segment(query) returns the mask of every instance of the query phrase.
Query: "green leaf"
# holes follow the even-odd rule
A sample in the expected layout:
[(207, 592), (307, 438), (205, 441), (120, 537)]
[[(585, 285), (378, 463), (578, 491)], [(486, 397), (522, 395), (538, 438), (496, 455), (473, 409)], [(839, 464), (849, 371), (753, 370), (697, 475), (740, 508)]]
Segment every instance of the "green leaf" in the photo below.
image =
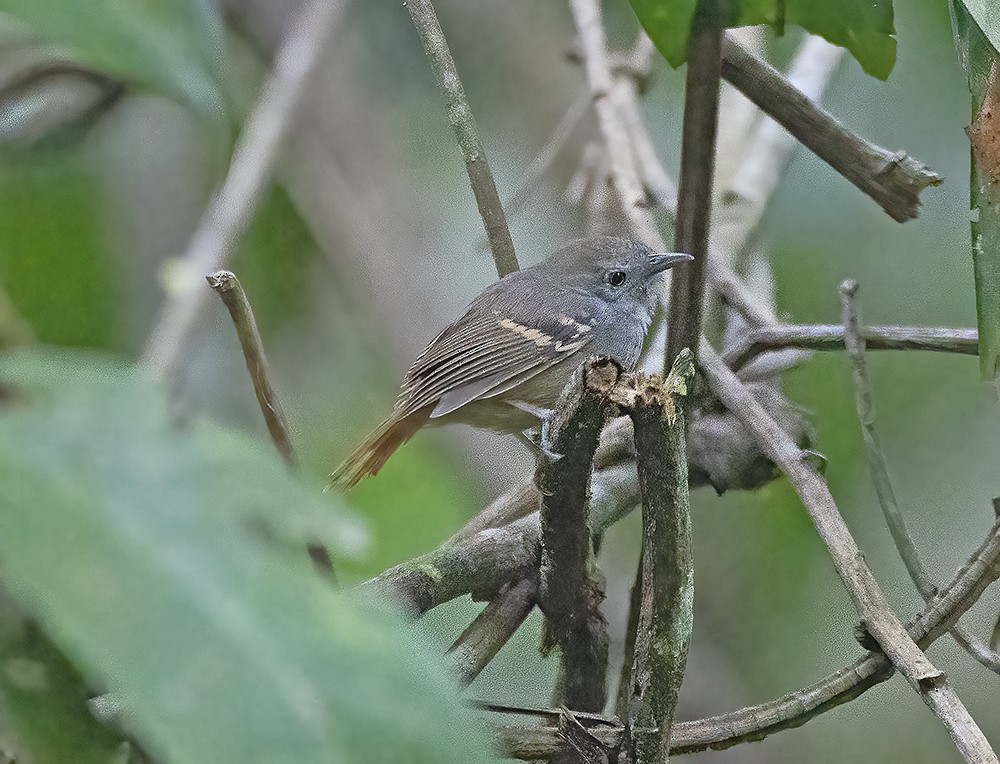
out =
[[(975, 282), (980, 368), (983, 379), (992, 379), (996, 376), (1000, 359), (1000, 209), (996, 202), (996, 168), (987, 156), (976, 156), (973, 150), (970, 178), (970, 207), (976, 212), (971, 224), (971, 239)], [(998, 52), (969, 9), (970, 4), (978, 7), (981, 3), (952, 0), (951, 7), (956, 44), (968, 77), (973, 117), (979, 113), (984, 100), (989, 97), (990, 71)], [(987, 134), (996, 129), (986, 119), (983, 123), (985, 143), (993, 146), (993, 136)], [(992, 17), (990, 27), (992, 36), (998, 36), (998, 20)], [(977, 124), (975, 120), (969, 132), (971, 138), (976, 138)]]
[[(896, 43), (891, 0), (845, 0), (836, 3), (814, 0), (729, 0), (727, 17), (723, 24), (727, 27), (768, 24), (781, 34), (785, 23), (795, 24), (849, 50), (868, 74), (884, 80), (891, 71), (896, 57)], [(675, 67), (686, 62), (689, 30), (696, 11), (697, 0), (630, 0), (640, 22), (666, 59)]]
[(293, 479), (269, 447), (213, 423), (196, 420), (174, 428), (158, 390), (131, 367), (78, 353), (18, 353), (0, 357), (0, 577), (92, 684), (107, 688), (123, 709), (123, 724), (158, 760), (188, 764), (230, 762), (478, 762), (487, 760), (488, 743), (458, 699), (455, 683), (423, 641), (392, 612), (333, 589), (312, 567), (282, 520), (295, 510), (337, 512), (331, 498)]
[(89, 694), (81, 676), (12, 601), (9, 594), (0, 587), (0, 751), (17, 761), (30, 761), (36, 764), (60, 764), (71, 761), (81, 764), (125, 764), (128, 748), (90, 714), (87, 705)]
[(96, 70), (185, 100), (198, 111), (217, 121), (226, 113), (220, 76), (223, 60), (223, 26), (215, 4), (204, 0), (8, 0), (0, 0), (0, 14), (5, 14), (31, 32), (40, 42), (53, 46), (53, 52)]

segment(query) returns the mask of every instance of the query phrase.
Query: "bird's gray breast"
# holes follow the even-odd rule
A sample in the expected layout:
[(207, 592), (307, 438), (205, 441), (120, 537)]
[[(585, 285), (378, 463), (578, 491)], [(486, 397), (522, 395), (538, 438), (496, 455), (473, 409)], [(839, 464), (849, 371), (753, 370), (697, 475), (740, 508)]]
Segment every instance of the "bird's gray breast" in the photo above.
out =
[(607, 355), (619, 362), (627, 370), (631, 371), (637, 367), (648, 325), (643, 316), (630, 312), (608, 311), (606, 315), (602, 316), (594, 328), (590, 354)]

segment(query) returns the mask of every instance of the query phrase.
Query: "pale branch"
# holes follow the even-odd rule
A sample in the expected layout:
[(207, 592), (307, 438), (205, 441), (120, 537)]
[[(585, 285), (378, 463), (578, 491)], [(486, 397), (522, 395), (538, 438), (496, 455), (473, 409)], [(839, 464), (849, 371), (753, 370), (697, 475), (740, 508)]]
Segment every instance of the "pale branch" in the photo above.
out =
[(607, 52), (604, 31), (597, 0), (570, 0), (570, 5), (579, 38), (586, 79), (592, 96), (599, 129), (610, 165), (612, 183), (624, 215), (632, 234), (657, 251), (666, 251), (666, 246), (646, 209), (646, 198), (633, 156), (628, 130), (622, 119), (619, 104), (629, 96), (623, 89), (635, 89), (634, 79), (627, 77), (613, 78)]
[[(217, 293), (230, 314), (240, 343), (246, 365), (258, 403), (272, 441), (281, 456), (292, 470), (297, 470), (297, 462), (288, 431), (287, 421), (276, 392), (270, 382), (268, 366), (262, 342), (251, 306), (243, 288), (234, 273), (227, 271), (218, 271), (205, 277), (210, 287)], [(325, 546), (315, 541), (307, 541), (306, 550), (316, 569), (331, 576), (334, 570), (331, 556)]]
[[(800, 143), (776, 122), (766, 117), (759, 122), (740, 163), (731, 180), (719, 193), (719, 208), (711, 238), (713, 247), (728, 255), (727, 265), (733, 267), (754, 236), (769, 202), (786, 172), (790, 161)], [(845, 49), (827, 42), (819, 37), (808, 34), (797, 50), (787, 71), (787, 82), (813, 102), (821, 100), (843, 57)], [(714, 270), (710, 269), (708, 277), (714, 288)]]
[(693, 622), (694, 575), (684, 417), (678, 397), (686, 394), (686, 384), (694, 372), (690, 353), (682, 349), (666, 381), (640, 374), (627, 391), (627, 400), (618, 399), (633, 421), (643, 524), (641, 561), (635, 584), (640, 589), (637, 624), (631, 657), (626, 652), (625, 661), (632, 661), (627, 689), (628, 695), (624, 747), (628, 760), (637, 764), (652, 764), (668, 759), (671, 729), (680, 687), (684, 676)]
[[(925, 601), (931, 600), (937, 593), (937, 588), (923, 564), (897, 502), (888, 471), (887, 463), (875, 425), (876, 411), (870, 382), (868, 376), (860, 308), (858, 298), (859, 284), (855, 281), (844, 281), (840, 287), (845, 343), (848, 356), (851, 362), (856, 404), (864, 442), (866, 459), (879, 504), (897, 550), (912, 581)], [(985, 643), (956, 624), (951, 634), (959, 645), (989, 670), (1000, 673), (1000, 657)]]
[(231, 316), (241, 347), (257, 400), (271, 438), (280, 455), (292, 468), (296, 467), (296, 459), (289, 435), (286, 417), (270, 380), (268, 366), (262, 342), (252, 309), (241, 284), (235, 274), (229, 271), (218, 271), (205, 277), (209, 285), (219, 296)]
[(924, 188), (942, 183), (942, 178), (924, 165), (901, 151), (894, 153), (868, 142), (853, 133), (788, 82), (776, 69), (747, 51), (727, 36), (723, 44), (722, 75), (772, 118), (783, 126), (803, 144), (876, 202), (895, 220), (903, 222), (917, 217), (920, 204), (919, 195)]
[[(671, 754), (680, 754), (731, 747), (742, 743), (760, 740), (781, 730), (794, 728), (857, 697), (872, 687), (891, 678), (896, 670), (883, 652), (873, 651), (817, 682), (774, 699), (725, 714), (694, 721), (675, 723), (672, 733)], [(997, 520), (982, 543), (939, 594), (907, 628), (910, 635), (923, 650), (950, 630), (958, 620), (980, 597), (987, 587), (1000, 578), (1000, 520)], [(502, 727), (498, 732), (500, 751), (509, 757), (530, 760), (563, 750), (565, 745), (555, 727), (511, 727)], [(592, 733), (610, 747), (620, 745), (624, 730), (618, 718), (590, 715), (586, 719)], [(486, 710), (556, 719), (558, 711), (550, 709), (523, 709), (506, 707), (484, 706)]]
[(934, 666), (910, 637), (889, 604), (849, 531), (823, 478), (805, 458), (801, 449), (768, 414), (709, 345), (703, 341), (700, 365), (709, 386), (722, 403), (753, 431), (759, 444), (791, 482), (830, 553), (832, 562), (853, 599), (865, 629), (877, 642), (903, 676), (944, 725), (956, 746), (968, 762), (997, 762), (996, 757), (984, 735), (949, 685), (944, 674)]
[(493, 175), (489, 167), (485, 150), (479, 136), (475, 121), (444, 34), (430, 0), (408, 0), (405, 4), (419, 36), (438, 88), (446, 100), (448, 118), (464, 159), (470, 182), (486, 231), (498, 274), (501, 277), (519, 268), (505, 213), (501, 204)]
[(702, 332), (709, 238), (718, 114), (724, 10), (725, 0), (698, 0), (688, 40), (687, 63), (677, 213), (675, 231), (675, 249), (693, 256), (694, 260), (673, 273), (667, 310), (667, 335), (665, 363), (669, 367), (683, 347), (698, 353), (698, 340)]
[[(843, 325), (833, 324), (806, 325), (788, 324), (776, 324), (768, 326), (756, 326), (751, 328), (742, 342), (726, 350), (722, 360), (735, 371), (742, 369), (750, 360), (765, 352), (790, 348), (824, 351), (845, 349)], [(975, 328), (910, 327), (902, 326), (868, 326), (863, 329), (862, 336), (868, 350), (919, 350), (974, 355), (978, 355), (978, 336)]]
[(541, 455), (534, 479), (541, 495), (540, 520), (541, 559), (539, 573), (538, 603), (546, 618), (542, 644), (543, 653), (557, 646), (561, 654), (561, 702), (571, 708), (586, 711), (600, 710), (604, 706), (608, 639), (606, 623), (598, 608), (605, 595), (591, 573), (594, 565), (589, 505), (592, 464), (602, 428), (615, 407), (609, 393), (618, 382), (620, 369), (616, 362), (603, 358), (584, 364), (568, 383), (553, 414), (543, 428), (542, 447), (547, 453)]
[(470, 684), (514, 634), (534, 607), (537, 593), (537, 581), (533, 578), (525, 578), (502, 589), (484, 608), (463, 632), (448, 650), (448, 656), (457, 671), (460, 683), (464, 687)]
[(143, 360), (160, 378), (171, 379), (187, 336), (208, 299), (200, 281), (204, 274), (225, 268), (250, 223), (255, 209), (267, 190), (273, 169), (284, 138), (295, 118), (309, 80), (326, 52), (348, 4), (347, 0), (308, 0), (277, 53), (270, 74), (236, 144), (226, 178), (204, 213), (191, 239), (176, 276), (168, 286), (167, 294), (144, 350)]

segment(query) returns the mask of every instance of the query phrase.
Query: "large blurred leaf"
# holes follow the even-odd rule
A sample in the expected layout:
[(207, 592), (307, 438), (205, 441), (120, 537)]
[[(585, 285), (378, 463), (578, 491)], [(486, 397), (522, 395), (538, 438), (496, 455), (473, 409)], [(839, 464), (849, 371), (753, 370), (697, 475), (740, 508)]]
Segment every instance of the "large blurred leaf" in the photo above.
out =
[(98, 71), (166, 93), (183, 98), (200, 112), (217, 119), (225, 113), (220, 77), (223, 53), (223, 28), (216, 5), (208, 0), (6, 0), (0, 0), (0, 14), (7, 14), (43, 42), (56, 46), (58, 52)]
[[(997, 58), (997, 50), (991, 40), (1000, 39), (1000, 17), (995, 13), (986, 13), (980, 0), (952, 0), (951, 6), (956, 45), (967, 73), (972, 100), (973, 122), (968, 132), (973, 145), (970, 184), (970, 207), (979, 213), (971, 222), (972, 253), (975, 279), (980, 368), (983, 378), (995, 378), (1000, 360), (1000, 208), (997, 204), (997, 184), (1000, 179), (1000, 165), (996, 151), (1000, 112), (997, 101), (1000, 94), (991, 71)], [(982, 19), (985, 27), (980, 26), (977, 19)]]
[(156, 756), (167, 762), (475, 762), (485, 760), (488, 744), (470, 722), (444, 669), (415, 634), (385, 609), (336, 592), (312, 570), (300, 548), (276, 541), (289, 533), (281, 519), (297, 510), (313, 511), (330, 500), (294, 481), (267, 447), (214, 424), (197, 422), (173, 429), (157, 390), (131, 368), (77, 354), (23, 353), (0, 357), (4, 401), (0, 416), (0, 577), (88, 678), (105, 685), (122, 704), (125, 726)]
[(72, 761), (81, 764), (124, 764), (128, 754), (122, 743), (90, 714), (87, 704), (89, 695), (81, 676), (23, 614), (4, 589), (0, 586), (0, 760), (5, 753), (18, 761), (29, 761), (35, 764), (61, 764)]
[[(786, 22), (795, 24), (849, 50), (868, 74), (885, 80), (895, 63), (896, 43), (891, 0), (843, 0), (835, 3), (816, 0), (727, 0), (729, 13), (723, 23), (727, 27), (769, 24), (781, 32)], [(641, 23), (661, 52), (673, 66), (680, 66), (687, 58), (688, 37), (698, 0), (629, 0)]]

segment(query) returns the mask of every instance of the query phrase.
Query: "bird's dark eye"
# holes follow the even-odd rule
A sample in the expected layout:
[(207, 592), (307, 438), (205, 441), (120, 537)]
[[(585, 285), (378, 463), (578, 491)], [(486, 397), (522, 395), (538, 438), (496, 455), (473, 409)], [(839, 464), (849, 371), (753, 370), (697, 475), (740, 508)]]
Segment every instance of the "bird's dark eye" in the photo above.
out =
[(622, 271), (610, 271), (607, 276), (607, 281), (611, 286), (616, 287), (621, 286), (626, 280), (626, 274)]

